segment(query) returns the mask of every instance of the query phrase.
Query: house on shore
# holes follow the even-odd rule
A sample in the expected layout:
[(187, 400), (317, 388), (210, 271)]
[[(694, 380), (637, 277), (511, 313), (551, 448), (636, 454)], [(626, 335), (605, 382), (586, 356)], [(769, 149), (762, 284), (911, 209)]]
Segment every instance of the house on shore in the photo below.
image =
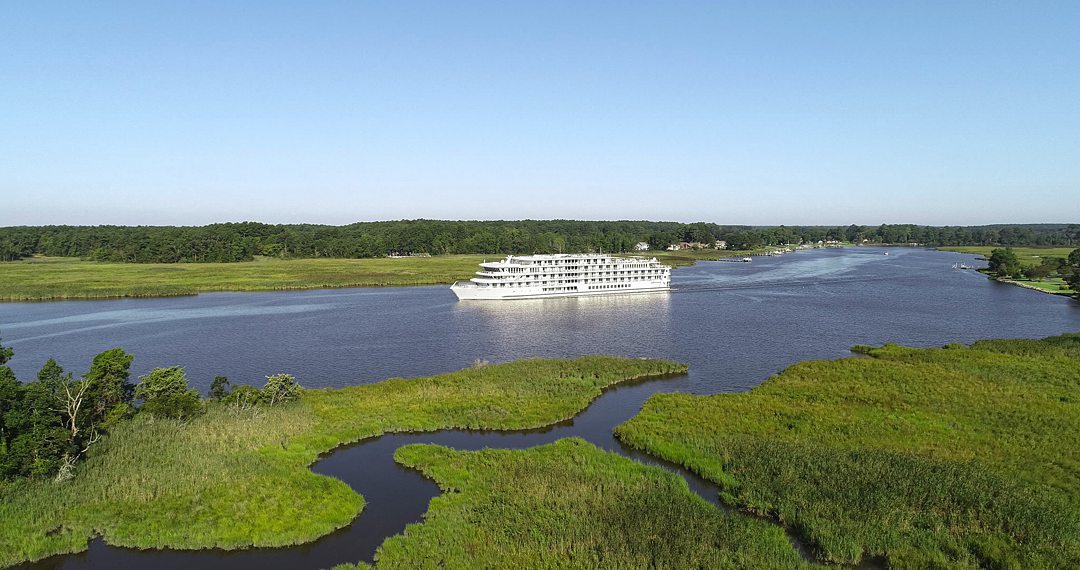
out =
[(727, 249), (727, 241), (719, 240), (710, 245), (702, 242), (681, 242), (672, 244), (667, 247), (666, 250), (671, 251), (690, 250), (713, 249)]

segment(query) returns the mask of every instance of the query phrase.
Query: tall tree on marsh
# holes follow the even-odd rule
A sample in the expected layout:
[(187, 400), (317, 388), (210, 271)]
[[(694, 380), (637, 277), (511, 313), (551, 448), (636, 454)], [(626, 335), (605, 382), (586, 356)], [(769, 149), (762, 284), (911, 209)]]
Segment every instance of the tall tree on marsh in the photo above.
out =
[(208, 398), (212, 400), (220, 400), (228, 396), (231, 390), (228, 378), (224, 376), (215, 376), (211, 384), (208, 394)]
[(102, 352), (94, 358), (89, 371), (82, 377), (88, 384), (85, 396), (89, 408), (88, 413), (84, 414), (82, 421), (99, 429), (108, 430), (118, 422), (133, 415), (134, 386), (130, 381), (130, 366), (134, 357), (118, 347)]
[(1010, 248), (999, 249), (993, 249), (989, 258), (988, 269), (989, 271), (999, 277), (1010, 277), (1018, 275), (1022, 268), (1018, 258), (1014, 251)]

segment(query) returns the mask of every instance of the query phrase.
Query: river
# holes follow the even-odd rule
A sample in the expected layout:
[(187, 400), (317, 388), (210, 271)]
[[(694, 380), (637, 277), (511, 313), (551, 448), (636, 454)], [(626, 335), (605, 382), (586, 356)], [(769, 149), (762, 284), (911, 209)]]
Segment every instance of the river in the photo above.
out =
[[(133, 551), (93, 542), (87, 553), (50, 558), (32, 568), (185, 568), (328, 567), (341, 562), (369, 560), (381, 540), (419, 519), (437, 488), (415, 472), (392, 463), (393, 450), (406, 443), (434, 442), (462, 449), (532, 446), (574, 435), (637, 460), (652, 461), (623, 447), (610, 434), (614, 426), (632, 416), (651, 393), (673, 391), (706, 394), (747, 390), (788, 365), (801, 360), (847, 356), (850, 345), (892, 342), (923, 347), (1001, 337), (1039, 337), (1080, 330), (1080, 303), (992, 281), (975, 272), (952, 269), (954, 262), (975, 263), (971, 255), (909, 248), (847, 248), (800, 252), (780, 257), (755, 258), (753, 263), (704, 262), (675, 271), (672, 293), (498, 302), (458, 302), (446, 287), (323, 290), (286, 292), (205, 294), (192, 297), (0, 304), (0, 336), (17, 352), (11, 366), (25, 381), (51, 356), (76, 375), (84, 371), (95, 353), (117, 345), (136, 355), (134, 370), (137, 375), (157, 366), (184, 365), (194, 386), (205, 389), (214, 375), (226, 375), (235, 383), (261, 384), (265, 375), (289, 371), (306, 387), (329, 387), (372, 382), (393, 376), (421, 376), (463, 368), (477, 359), (499, 362), (528, 357), (563, 357), (597, 353), (663, 357), (689, 363), (691, 373), (677, 378), (642, 382), (609, 390), (576, 418), (548, 429), (510, 433), (446, 432), (392, 435), (342, 448), (317, 463), (312, 470), (341, 478), (369, 500), (364, 513), (350, 526), (304, 547), (226, 552)], [(715, 488), (680, 470), (695, 492), (716, 504)]]

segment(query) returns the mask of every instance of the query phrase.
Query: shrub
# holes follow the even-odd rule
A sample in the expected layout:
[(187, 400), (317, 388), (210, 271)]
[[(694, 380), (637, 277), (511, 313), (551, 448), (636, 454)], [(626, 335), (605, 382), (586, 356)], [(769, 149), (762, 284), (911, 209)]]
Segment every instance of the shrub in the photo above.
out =
[(135, 395), (137, 399), (142, 400), (142, 410), (156, 417), (165, 417), (178, 419), (189, 418), (197, 415), (203, 411), (203, 407), (198, 392), (190, 388), (183, 367), (171, 367), (169, 368), (156, 368), (146, 375), (139, 378), (140, 382), (135, 389)]
[(223, 376), (215, 376), (211, 384), (210, 390), (208, 394), (209, 399), (214, 400), (223, 400), (230, 392), (230, 383), (227, 377)]
[(261, 392), (252, 385), (242, 384), (235, 387), (221, 400), (227, 404), (232, 405), (249, 406), (258, 404), (262, 398)]
[(271, 406), (294, 400), (298, 398), (302, 389), (293, 376), (289, 374), (276, 374), (267, 377), (267, 381), (261, 392), (262, 396), (262, 401)]

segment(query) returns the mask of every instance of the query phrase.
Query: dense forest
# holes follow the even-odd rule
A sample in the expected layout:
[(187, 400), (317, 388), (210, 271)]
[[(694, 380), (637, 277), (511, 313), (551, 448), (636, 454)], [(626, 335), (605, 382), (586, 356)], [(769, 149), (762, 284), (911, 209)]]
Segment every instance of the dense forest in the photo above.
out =
[(395, 253), (508, 253), (515, 254), (595, 251), (632, 252), (636, 243), (645, 242), (654, 250), (679, 242), (712, 243), (721, 239), (734, 249), (835, 240), (853, 242), (890, 243), (916, 243), (928, 245), (1080, 246), (1080, 224), (1051, 224), (941, 227), (900, 224), (836, 227), (810, 226), (775, 227), (725, 226), (705, 222), (691, 223), (636, 221), (584, 221), (560, 220), (476, 221), (404, 220), (358, 223), (342, 226), (316, 225), (281, 225), (252, 222), (214, 224), (198, 227), (148, 226), (21, 226), (0, 228), (0, 261), (10, 261), (35, 255), (75, 257), (101, 261), (145, 263), (156, 262), (232, 262), (252, 260), (254, 256), (351, 258), (380, 257)]

